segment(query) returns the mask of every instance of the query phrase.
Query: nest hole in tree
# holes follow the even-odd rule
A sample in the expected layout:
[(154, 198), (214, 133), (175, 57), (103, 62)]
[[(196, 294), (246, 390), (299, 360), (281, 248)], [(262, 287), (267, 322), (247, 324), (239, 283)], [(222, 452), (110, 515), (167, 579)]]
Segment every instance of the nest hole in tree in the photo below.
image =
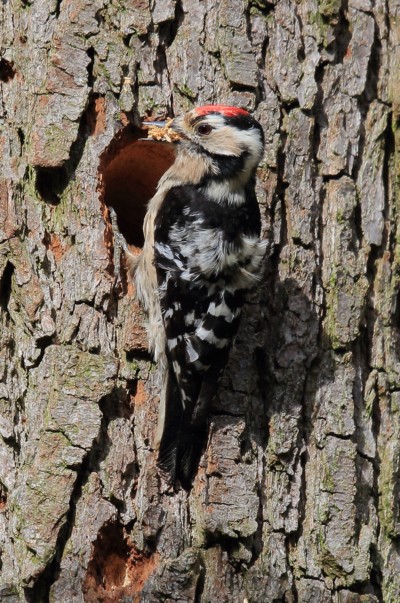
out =
[(103, 601), (110, 603), (128, 600), (139, 600), (139, 595), (147, 579), (156, 568), (159, 560), (159, 555), (155, 553), (147, 555), (135, 548), (122, 525), (117, 522), (111, 522), (100, 529), (96, 540), (93, 544), (92, 555), (88, 565), (83, 587), (84, 599), (86, 603), (92, 603)]
[(143, 231), (143, 222), (147, 207), (149, 201), (155, 193), (159, 179), (172, 164), (174, 160), (174, 144), (147, 139), (147, 131), (127, 125), (113, 140), (102, 155), (99, 169), (102, 187), (104, 204), (113, 207), (116, 213), (119, 229), (129, 245), (138, 248), (142, 247), (144, 242)]

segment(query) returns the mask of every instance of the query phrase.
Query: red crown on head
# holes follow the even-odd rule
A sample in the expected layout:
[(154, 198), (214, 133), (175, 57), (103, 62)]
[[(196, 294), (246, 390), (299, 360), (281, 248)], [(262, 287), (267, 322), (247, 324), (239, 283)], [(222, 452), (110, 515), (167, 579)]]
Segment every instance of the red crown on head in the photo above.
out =
[(244, 109), (232, 106), (220, 105), (206, 105), (195, 109), (196, 114), (201, 115), (206, 115), (210, 113), (220, 113), (227, 117), (249, 116), (249, 112)]

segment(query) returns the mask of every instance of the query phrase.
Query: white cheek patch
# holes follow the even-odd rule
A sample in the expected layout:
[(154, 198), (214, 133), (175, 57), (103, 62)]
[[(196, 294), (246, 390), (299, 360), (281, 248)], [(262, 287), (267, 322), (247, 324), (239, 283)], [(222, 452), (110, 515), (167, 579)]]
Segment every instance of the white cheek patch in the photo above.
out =
[[(234, 156), (238, 157), (245, 153), (248, 155), (243, 172), (247, 173), (256, 167), (261, 159), (263, 152), (263, 145), (261, 133), (258, 128), (242, 129), (227, 125), (222, 121), (219, 116), (209, 116), (207, 122), (215, 128), (208, 136), (199, 137), (197, 135), (194, 140), (212, 154), (219, 155)], [(212, 122), (211, 117), (219, 117), (214, 126)]]

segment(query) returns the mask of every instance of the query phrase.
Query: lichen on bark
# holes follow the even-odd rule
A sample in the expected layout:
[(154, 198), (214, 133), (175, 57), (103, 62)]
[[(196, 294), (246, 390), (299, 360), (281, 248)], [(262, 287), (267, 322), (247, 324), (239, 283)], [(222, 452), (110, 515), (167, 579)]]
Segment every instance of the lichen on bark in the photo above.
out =
[[(7, 601), (203, 601), (396, 602), (400, 599), (399, 558), (399, 285), (399, 3), (366, 0), (282, 0), (162, 1), (10, 0), (0, 5), (1, 50), (0, 69), (0, 324), (0, 599)], [(191, 492), (172, 492), (156, 472), (154, 442), (159, 392), (157, 369), (147, 351), (143, 317), (136, 303), (106, 205), (116, 207), (120, 228), (133, 246), (141, 246), (140, 223), (157, 179), (172, 160), (167, 151), (153, 155), (140, 141), (140, 118), (180, 114), (193, 106), (215, 102), (239, 105), (251, 110), (264, 127), (266, 145), (257, 185), (268, 249), (263, 282), (248, 301), (237, 341), (210, 417), (210, 437)]]

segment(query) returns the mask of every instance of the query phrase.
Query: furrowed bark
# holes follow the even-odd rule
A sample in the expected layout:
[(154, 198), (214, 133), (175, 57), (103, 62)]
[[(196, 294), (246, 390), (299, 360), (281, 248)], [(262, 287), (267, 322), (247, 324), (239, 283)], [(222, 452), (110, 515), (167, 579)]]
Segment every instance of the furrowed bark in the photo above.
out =
[[(400, 599), (399, 545), (400, 433), (400, 328), (399, 133), (400, 3), (363, 0), (195, 1), (13, 0), (0, 4), (0, 156), (0, 575), (0, 599), (9, 602), (179, 601), (226, 602), (230, 601), (323, 603), (396, 602)], [(265, 128), (266, 146), (257, 186), (268, 247), (263, 283), (246, 304), (241, 329), (211, 416), (209, 442), (191, 492), (172, 492), (159, 476), (152, 444), (157, 424), (159, 377), (147, 349), (143, 319), (126, 272), (126, 262), (107, 207), (115, 207), (119, 228), (132, 248), (142, 246), (141, 226), (146, 204), (173, 157), (169, 147), (141, 141), (140, 119), (177, 115), (199, 104), (231, 103), (249, 108)]]

